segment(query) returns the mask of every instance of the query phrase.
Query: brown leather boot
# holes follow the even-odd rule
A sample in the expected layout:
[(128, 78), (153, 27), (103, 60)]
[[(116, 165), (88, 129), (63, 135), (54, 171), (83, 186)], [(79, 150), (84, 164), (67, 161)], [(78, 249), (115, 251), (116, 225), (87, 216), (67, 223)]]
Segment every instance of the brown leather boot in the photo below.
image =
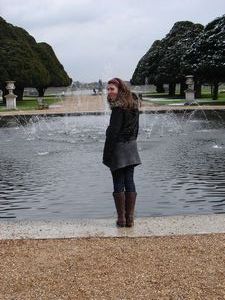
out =
[(130, 227), (134, 226), (134, 212), (136, 200), (137, 192), (129, 192), (125, 191), (125, 208), (126, 226), (128, 227)]
[(117, 212), (118, 218), (116, 224), (116, 225), (120, 227), (124, 227), (126, 226), (125, 209), (125, 196), (124, 192), (114, 192), (112, 193), (113, 195), (115, 204)]

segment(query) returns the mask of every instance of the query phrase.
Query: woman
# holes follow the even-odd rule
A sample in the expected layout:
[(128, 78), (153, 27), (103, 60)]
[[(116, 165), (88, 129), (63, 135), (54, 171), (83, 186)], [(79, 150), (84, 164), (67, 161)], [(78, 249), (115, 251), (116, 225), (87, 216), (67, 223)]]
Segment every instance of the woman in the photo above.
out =
[(137, 147), (137, 139), (139, 127), (139, 100), (135, 93), (132, 93), (126, 84), (119, 78), (114, 78), (110, 80), (109, 79), (107, 88), (108, 92), (107, 100), (112, 111), (111, 113), (109, 126), (106, 130), (106, 138), (103, 153), (103, 164), (109, 167), (112, 175), (114, 191), (112, 192), (118, 216), (116, 225), (120, 227), (132, 227), (134, 224), (134, 211), (137, 194), (133, 176), (134, 176), (134, 167), (138, 165), (142, 164)]

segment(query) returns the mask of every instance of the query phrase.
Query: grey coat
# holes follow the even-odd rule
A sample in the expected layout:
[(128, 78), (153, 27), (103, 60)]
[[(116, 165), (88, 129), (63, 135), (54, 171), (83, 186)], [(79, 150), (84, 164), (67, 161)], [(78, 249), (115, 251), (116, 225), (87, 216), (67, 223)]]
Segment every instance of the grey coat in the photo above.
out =
[(112, 113), (110, 119), (110, 123), (106, 131), (106, 138), (103, 153), (103, 163), (111, 169), (111, 171), (130, 165), (134, 165), (136, 166), (142, 163), (138, 152), (137, 145), (137, 139), (139, 128), (139, 112), (138, 108), (135, 108), (129, 111), (129, 110), (123, 108), (121, 103), (118, 101), (112, 108)]
[(110, 166), (110, 170), (113, 171), (119, 168), (122, 168), (129, 165), (134, 165), (136, 166), (142, 164), (138, 151), (137, 146), (137, 141), (135, 140), (130, 140), (132, 141), (120, 142), (115, 143), (115, 147), (113, 152), (111, 161)]

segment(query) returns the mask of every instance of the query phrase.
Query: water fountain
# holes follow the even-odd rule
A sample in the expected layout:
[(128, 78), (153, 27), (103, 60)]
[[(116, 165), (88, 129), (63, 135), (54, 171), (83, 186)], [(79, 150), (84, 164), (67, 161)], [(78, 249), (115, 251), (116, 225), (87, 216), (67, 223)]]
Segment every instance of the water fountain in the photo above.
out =
[[(111, 198), (112, 182), (108, 168), (102, 164), (102, 153), (105, 137), (105, 130), (109, 120), (109, 112), (106, 102), (106, 94), (104, 90), (101, 96), (107, 108), (97, 114), (84, 114), (57, 116), (50, 118), (46, 116), (34, 116), (27, 121), (21, 123), (21, 119), (14, 117), (14, 123), (0, 128), (1, 147), (0, 152), (0, 218), (36, 219), (67, 218), (103, 218), (115, 216), (114, 205)], [(137, 216), (151, 216), (184, 214), (225, 213), (225, 187), (225, 176), (224, 165), (225, 161), (224, 128), (224, 113), (215, 110), (210, 113), (200, 109), (177, 113), (170, 111), (163, 113), (142, 111), (140, 118), (138, 145), (143, 164), (135, 169), (135, 176), (139, 198), (137, 205)], [(79, 107), (87, 94), (93, 91), (75, 90), (71, 86), (63, 96), (59, 95), (59, 99), (63, 102), (68, 95), (72, 97), (76, 96), (76, 102), (70, 102)], [(87, 110), (90, 108), (87, 100)]]

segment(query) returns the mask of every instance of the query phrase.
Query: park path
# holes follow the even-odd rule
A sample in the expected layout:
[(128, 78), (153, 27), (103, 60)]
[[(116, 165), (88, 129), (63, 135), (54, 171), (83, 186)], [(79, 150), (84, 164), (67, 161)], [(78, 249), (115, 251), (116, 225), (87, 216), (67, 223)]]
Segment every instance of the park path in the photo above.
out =
[[(81, 112), (104, 112), (109, 110), (108, 105), (104, 96), (98, 95), (74, 95), (72, 96), (65, 96), (58, 102), (50, 105), (48, 109), (31, 110), (27, 110), (5, 111), (0, 112), (0, 116), (27, 115), (42, 115), (57, 114), (57, 113), (61, 114)], [(141, 104), (140, 111), (151, 111), (155, 112), (160, 111), (169, 111), (204, 110), (225, 110), (225, 106), (221, 105), (206, 105), (196, 106), (170, 105), (166, 105), (154, 104), (149, 101), (143, 100)]]

